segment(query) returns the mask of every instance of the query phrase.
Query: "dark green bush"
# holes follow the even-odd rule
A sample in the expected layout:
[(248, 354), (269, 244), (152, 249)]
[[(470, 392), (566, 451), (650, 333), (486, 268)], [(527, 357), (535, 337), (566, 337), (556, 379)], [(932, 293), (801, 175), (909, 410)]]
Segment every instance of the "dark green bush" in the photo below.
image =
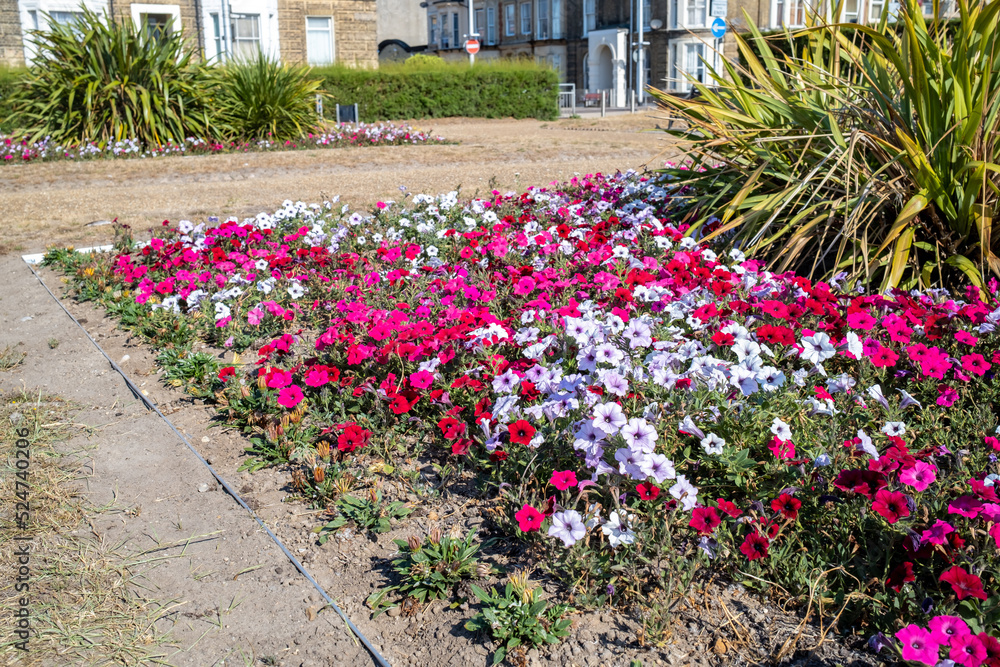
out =
[(237, 139), (248, 140), (269, 138), (279, 140), (295, 139), (317, 130), (319, 122), (315, 108), (315, 98), (321, 83), (315, 76), (310, 76), (308, 68), (280, 64), (259, 52), (256, 57), (226, 65), (214, 71), (215, 87), (212, 113), (216, 133)]
[(326, 108), (328, 117), (334, 116), (334, 104), (358, 104), (360, 120), (369, 121), (463, 116), (493, 118), (507, 117), (549, 120), (558, 117), (558, 75), (552, 70), (524, 61), (478, 64), (474, 66), (439, 63), (423, 57), (420, 62), (383, 67), (377, 70), (353, 69), (342, 66), (336, 66), (314, 69), (312, 74), (324, 80), (324, 88), (331, 98)]

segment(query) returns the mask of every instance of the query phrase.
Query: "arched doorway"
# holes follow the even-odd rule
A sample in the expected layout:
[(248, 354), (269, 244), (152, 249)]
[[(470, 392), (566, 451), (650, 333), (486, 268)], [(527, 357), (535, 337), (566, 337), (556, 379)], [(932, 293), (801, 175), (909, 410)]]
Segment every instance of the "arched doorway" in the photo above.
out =
[(598, 51), (597, 69), (594, 84), (596, 91), (611, 89), (614, 87), (614, 58), (611, 49), (606, 45), (602, 45)]

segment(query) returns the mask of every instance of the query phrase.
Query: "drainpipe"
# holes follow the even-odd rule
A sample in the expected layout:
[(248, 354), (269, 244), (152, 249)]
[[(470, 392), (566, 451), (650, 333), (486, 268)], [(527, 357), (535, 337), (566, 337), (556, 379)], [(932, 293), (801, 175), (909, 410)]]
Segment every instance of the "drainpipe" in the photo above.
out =
[[(198, 46), (198, 52), (201, 59), (203, 62), (205, 59), (204, 36), (203, 34), (201, 9), (201, 0), (194, 0), (196, 28), (196, 35)], [(109, 2), (113, 2), (113, 0), (109, 0)]]
[(640, 106), (644, 103), (644, 57), (643, 24), (644, 22), (642, 0), (636, 0), (636, 5), (638, 9), (638, 19), (637, 23), (638, 39), (638, 53), (636, 69), (636, 86), (638, 90), (638, 97)]

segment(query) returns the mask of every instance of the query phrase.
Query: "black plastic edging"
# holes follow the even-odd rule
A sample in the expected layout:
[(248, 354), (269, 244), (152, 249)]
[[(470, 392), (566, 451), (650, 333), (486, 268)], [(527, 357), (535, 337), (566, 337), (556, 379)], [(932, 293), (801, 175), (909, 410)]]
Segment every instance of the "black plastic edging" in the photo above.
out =
[(122, 376), (131, 392), (160, 417), (209, 471), (229, 495), (235, 499), (266, 532), (287, 557), (299, 572), (303, 574), (330, 606), (345, 622), (351, 631), (362, 643), (380, 667), (391, 667), (389, 663), (352, 622), (322, 587), (240, 496), (214, 469), (201, 455), (190, 442), (157, 407), (153, 402), (149, 400), (118, 365), (110, 357), (52, 291), (48, 287), (27, 258), (23, 257), (26, 264), (36, 278), (54, 300), (70, 318), (84, 333), (91, 342), (109, 362), (114, 370)]

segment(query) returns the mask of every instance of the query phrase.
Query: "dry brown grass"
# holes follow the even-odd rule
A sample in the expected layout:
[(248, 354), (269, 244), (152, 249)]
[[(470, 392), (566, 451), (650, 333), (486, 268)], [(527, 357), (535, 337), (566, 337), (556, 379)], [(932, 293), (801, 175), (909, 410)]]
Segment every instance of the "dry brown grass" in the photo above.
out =
[[(165, 611), (166, 605), (143, 598), (143, 572), (156, 560), (128, 554), (124, 544), (108, 542), (93, 527), (93, 520), (99, 514), (118, 511), (115, 507), (91, 507), (80, 494), (81, 457), (61, 451), (56, 445), (77, 430), (90, 428), (73, 422), (74, 406), (53, 396), (20, 394), (0, 395), (0, 451), (4, 468), (0, 483), (3, 523), (0, 530), (0, 605), (7, 610), (16, 610), (19, 597), (29, 595), (32, 631), (26, 653), (16, 648), (17, 637), (6, 632), (0, 647), (0, 655), (6, 664), (28, 665), (67, 664), (137, 664), (161, 661), (164, 654), (160, 649), (167, 638), (155, 630), (154, 623)], [(30, 446), (29, 492), (30, 520), (21, 528), (12, 524), (13, 504), (16, 500), (15, 429), (27, 429)], [(18, 564), (12, 555), (17, 537), (30, 537), (30, 593), (15, 591)]]

